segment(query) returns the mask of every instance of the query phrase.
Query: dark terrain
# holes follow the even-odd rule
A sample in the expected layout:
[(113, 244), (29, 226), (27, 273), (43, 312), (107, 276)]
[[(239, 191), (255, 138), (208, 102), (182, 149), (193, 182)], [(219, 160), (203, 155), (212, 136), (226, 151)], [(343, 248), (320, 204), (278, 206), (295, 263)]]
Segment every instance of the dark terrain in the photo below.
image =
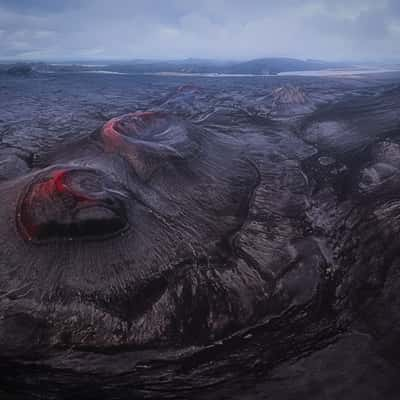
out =
[(374, 400), (400, 398), (400, 250), (400, 74), (378, 74), (340, 78), (263, 77), (241, 78), (169, 77), (72, 73), (0, 74), (0, 381), (0, 399), (308, 399)]

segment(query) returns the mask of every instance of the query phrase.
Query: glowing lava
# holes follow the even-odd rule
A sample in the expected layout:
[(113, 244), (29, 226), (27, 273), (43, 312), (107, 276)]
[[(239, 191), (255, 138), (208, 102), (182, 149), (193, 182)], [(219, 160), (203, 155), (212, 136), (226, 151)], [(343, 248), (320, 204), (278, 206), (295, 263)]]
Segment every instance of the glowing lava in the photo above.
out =
[(25, 238), (29, 240), (39, 240), (57, 238), (93, 237), (110, 235), (123, 229), (126, 225), (126, 211), (122, 200), (114, 194), (119, 192), (113, 189), (111, 181), (97, 171), (85, 169), (56, 169), (34, 181), (20, 200), (17, 215), (17, 222), (19, 229)]

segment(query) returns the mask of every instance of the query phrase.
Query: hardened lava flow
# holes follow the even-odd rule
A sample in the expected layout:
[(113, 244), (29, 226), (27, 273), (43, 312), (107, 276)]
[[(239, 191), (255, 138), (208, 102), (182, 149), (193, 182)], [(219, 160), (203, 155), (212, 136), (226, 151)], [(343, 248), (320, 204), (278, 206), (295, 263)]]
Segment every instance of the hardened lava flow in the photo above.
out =
[[(201, 88), (177, 77), (157, 78), (151, 86), (134, 77), (94, 76), (84, 82), (69, 74), (49, 80), (40, 101), (40, 119), (34, 111), (28, 121), (2, 131), (0, 147), (0, 395), (17, 392), (17, 398), (106, 398), (253, 399), (322, 398), (398, 400), (398, 351), (400, 324), (398, 249), (400, 204), (399, 85), (397, 81), (279, 77), (203, 79)], [(19, 102), (32, 82), (26, 78), (9, 91), (9, 99), (0, 106), (0, 121), (22, 109)], [(76, 102), (76, 89), (85, 90), (85, 101)], [(127, 113), (127, 99), (132, 99), (129, 108), (149, 109)], [(56, 93), (62, 93), (63, 101), (53, 100)], [(113, 104), (103, 104), (112, 95)]]

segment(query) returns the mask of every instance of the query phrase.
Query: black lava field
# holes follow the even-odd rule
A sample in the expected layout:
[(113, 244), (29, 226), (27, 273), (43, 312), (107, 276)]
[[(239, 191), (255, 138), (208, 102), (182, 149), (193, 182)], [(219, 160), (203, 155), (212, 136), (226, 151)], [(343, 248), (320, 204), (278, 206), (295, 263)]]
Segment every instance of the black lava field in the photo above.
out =
[(75, 72), (39, 73), (24, 75), (0, 74), (0, 399), (31, 399), (289, 399), (394, 400), (400, 398), (400, 115), (400, 73), (392, 73), (333, 77), (226, 77), (126, 75)]

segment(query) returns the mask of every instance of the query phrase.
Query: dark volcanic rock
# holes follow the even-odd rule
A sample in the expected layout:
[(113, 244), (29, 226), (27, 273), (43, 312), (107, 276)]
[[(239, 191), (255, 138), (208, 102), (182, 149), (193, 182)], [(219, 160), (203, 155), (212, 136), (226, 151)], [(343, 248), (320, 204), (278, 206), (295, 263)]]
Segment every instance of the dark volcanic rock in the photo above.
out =
[(152, 77), (119, 77), (65, 74), (24, 79), (3, 79), (0, 95), (0, 276), (0, 394), (14, 398), (75, 398), (286, 399), (303, 397), (313, 399), (397, 399), (400, 394), (398, 379), (400, 320), (398, 251), (399, 223), (400, 154), (399, 139), (400, 87), (397, 78), (334, 79), (199, 79), (195, 85), (183, 79)]
[(33, 72), (33, 68), (30, 65), (26, 64), (17, 64), (15, 65), (10, 67), (6, 70), (7, 74), (14, 76), (21, 76), (26, 77), (30, 76)]

